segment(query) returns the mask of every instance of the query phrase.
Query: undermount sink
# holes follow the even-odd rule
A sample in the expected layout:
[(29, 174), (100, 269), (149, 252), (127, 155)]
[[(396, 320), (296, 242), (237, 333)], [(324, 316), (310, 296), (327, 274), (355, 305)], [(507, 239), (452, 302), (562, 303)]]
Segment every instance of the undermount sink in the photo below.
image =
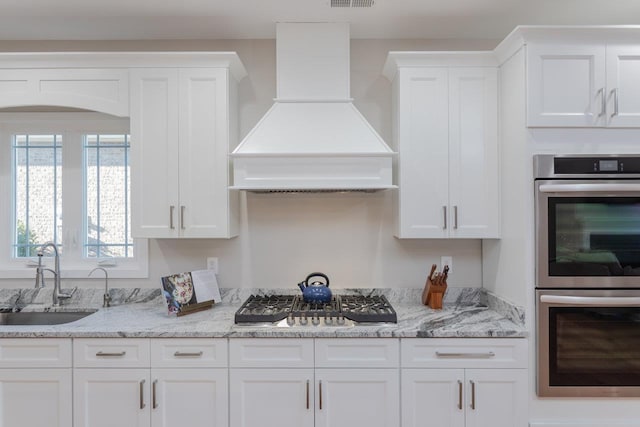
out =
[(96, 310), (91, 311), (65, 312), (20, 312), (0, 313), (0, 325), (53, 325), (69, 323), (83, 318), (96, 312)]

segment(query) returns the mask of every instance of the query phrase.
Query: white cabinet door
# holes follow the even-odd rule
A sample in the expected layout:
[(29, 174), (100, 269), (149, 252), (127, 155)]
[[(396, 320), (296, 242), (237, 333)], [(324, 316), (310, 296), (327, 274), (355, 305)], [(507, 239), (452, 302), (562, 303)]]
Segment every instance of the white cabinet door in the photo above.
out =
[(150, 427), (150, 388), (149, 369), (75, 369), (73, 382), (74, 386), (73, 398), (74, 414), (74, 427), (111, 427), (116, 426), (139, 427)]
[(448, 133), (448, 73), (446, 68), (407, 68), (399, 71), (398, 76), (394, 82), (397, 99), (396, 106), (396, 137), (398, 156), (397, 169), (399, 189), (396, 193), (396, 236), (407, 238), (433, 238), (448, 237), (448, 178), (449, 156)]
[(0, 426), (41, 427), (45, 426), (58, 427), (67, 427), (72, 425), (72, 379), (71, 369), (12, 369), (0, 369)]
[(631, 46), (625, 45), (607, 45), (606, 52), (606, 62), (608, 100), (607, 117), (609, 126), (616, 127), (640, 127), (640, 48), (636, 45)]
[(261, 427), (268, 426), (291, 427), (314, 427), (314, 383), (313, 369), (275, 369), (231, 368), (230, 373), (230, 427)]
[(527, 401), (527, 371), (523, 369), (470, 369), (465, 371), (467, 404), (466, 421), (466, 427), (524, 427), (528, 426)]
[(227, 69), (180, 69), (179, 74), (179, 102), (180, 148), (179, 159), (180, 181), (179, 189), (180, 203), (179, 225), (181, 237), (229, 237), (229, 192), (228, 188), (229, 174), (228, 156), (229, 150), (229, 116), (228, 73)]
[(499, 238), (499, 206), (497, 112), (497, 69), (493, 67), (407, 67), (399, 70), (394, 80), (395, 128), (397, 148), (399, 153), (397, 171), (399, 190), (395, 193), (396, 219), (396, 236), (403, 238)]
[(316, 427), (349, 427), (356, 426), (379, 427), (395, 427), (399, 425), (400, 417), (399, 373), (397, 369), (316, 369)]
[(449, 215), (449, 229), (450, 237), (470, 238), (497, 237), (499, 233), (499, 206), (497, 111), (497, 69), (488, 67), (449, 68)]
[(531, 127), (583, 127), (604, 126), (606, 113), (605, 48), (605, 44), (566, 45), (554, 44), (529, 44), (527, 48), (527, 124)]
[(402, 427), (415, 427), (425, 425), (432, 425), (440, 427), (484, 427), (488, 426), (503, 427), (526, 427), (528, 422), (527, 405), (527, 369), (402, 369)]
[(427, 425), (442, 427), (465, 427), (464, 378), (464, 369), (402, 369), (402, 427), (421, 427)]
[(229, 79), (229, 70), (225, 68), (199, 68), (187, 69), (167, 68), (163, 69), (136, 69), (131, 72), (131, 161), (132, 236), (147, 238), (227, 238), (237, 235), (237, 192), (229, 193), (229, 162), (231, 83)]
[(179, 176), (178, 115), (178, 69), (135, 69), (130, 72), (130, 93), (131, 169), (132, 236), (140, 238), (156, 238), (179, 237), (179, 203), (178, 180)]
[(153, 369), (151, 374), (152, 384), (151, 401), (152, 427), (173, 427), (182, 425), (192, 427), (228, 427), (228, 402), (227, 369), (203, 368), (195, 369)]

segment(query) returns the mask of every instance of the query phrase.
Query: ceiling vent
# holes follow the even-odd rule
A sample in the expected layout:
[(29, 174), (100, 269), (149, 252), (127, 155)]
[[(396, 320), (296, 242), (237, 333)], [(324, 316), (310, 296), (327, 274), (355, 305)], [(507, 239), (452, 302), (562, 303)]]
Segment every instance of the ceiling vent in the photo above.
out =
[(333, 8), (366, 8), (371, 7), (375, 4), (375, 0), (331, 0), (329, 5)]

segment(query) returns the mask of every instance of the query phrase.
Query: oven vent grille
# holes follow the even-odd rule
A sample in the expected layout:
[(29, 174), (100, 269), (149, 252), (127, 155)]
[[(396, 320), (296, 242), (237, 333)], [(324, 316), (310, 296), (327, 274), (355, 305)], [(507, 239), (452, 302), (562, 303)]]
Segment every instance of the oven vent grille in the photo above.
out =
[(375, 0), (331, 0), (329, 5), (333, 8), (344, 8), (342, 7), (351, 8), (366, 8), (371, 7), (375, 4)]

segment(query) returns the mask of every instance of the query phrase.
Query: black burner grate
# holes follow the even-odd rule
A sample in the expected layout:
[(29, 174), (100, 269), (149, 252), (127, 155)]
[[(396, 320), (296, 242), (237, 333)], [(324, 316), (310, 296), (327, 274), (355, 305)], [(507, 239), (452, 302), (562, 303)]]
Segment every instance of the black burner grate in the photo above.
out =
[(235, 323), (273, 323), (278, 322), (290, 316), (302, 318), (344, 318), (361, 323), (369, 323), (386, 322), (397, 323), (397, 314), (385, 296), (345, 295), (334, 296), (330, 302), (325, 304), (317, 304), (307, 303), (298, 295), (280, 295), (258, 296), (251, 295), (237, 311), (235, 315)]

